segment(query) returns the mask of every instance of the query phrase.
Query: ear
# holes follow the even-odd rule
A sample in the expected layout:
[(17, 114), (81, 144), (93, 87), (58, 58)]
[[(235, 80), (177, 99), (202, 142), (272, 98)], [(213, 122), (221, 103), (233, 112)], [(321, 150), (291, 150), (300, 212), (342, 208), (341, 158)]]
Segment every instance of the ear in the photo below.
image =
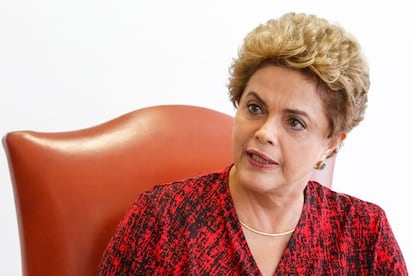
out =
[(339, 147), (342, 142), (346, 139), (347, 135), (346, 133), (342, 133), (340, 134), (330, 138), (324, 155), (324, 159), (326, 159)]

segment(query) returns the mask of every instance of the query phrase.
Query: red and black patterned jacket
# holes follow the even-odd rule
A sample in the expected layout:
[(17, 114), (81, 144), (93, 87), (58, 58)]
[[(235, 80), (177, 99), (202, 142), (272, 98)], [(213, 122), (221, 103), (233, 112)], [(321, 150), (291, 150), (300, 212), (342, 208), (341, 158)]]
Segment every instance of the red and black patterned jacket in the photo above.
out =
[[(123, 219), (104, 254), (96, 275), (261, 275), (246, 242), (234, 208), (228, 185), (229, 166), (223, 171), (172, 183), (156, 186), (149, 191), (141, 194)], [(315, 182), (309, 182), (305, 190), (305, 202), (300, 220), (278, 265), (275, 275), (408, 275), (402, 253), (395, 239), (384, 211), (376, 205), (348, 195), (337, 193)]]

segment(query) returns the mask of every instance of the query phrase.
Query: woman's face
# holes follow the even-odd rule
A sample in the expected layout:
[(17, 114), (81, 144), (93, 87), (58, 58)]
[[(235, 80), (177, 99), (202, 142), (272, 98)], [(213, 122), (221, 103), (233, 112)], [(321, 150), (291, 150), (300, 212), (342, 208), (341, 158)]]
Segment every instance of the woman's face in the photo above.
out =
[(280, 66), (268, 65), (256, 71), (249, 80), (240, 100), (236, 114), (233, 135), (233, 154), (235, 165), (236, 181), (255, 190), (263, 192), (289, 186), (303, 189), (312, 175), (317, 162), (326, 158), (339, 142), (329, 139), (329, 125), (324, 110), (322, 102), (317, 92), (317, 83), (304, 73)]

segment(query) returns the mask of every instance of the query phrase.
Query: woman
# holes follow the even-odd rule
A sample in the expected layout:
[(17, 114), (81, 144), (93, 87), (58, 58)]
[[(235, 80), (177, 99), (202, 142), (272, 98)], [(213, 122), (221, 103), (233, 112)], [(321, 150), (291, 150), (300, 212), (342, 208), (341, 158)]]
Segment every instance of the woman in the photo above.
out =
[(380, 207), (348, 195), (340, 194), (310, 180), (315, 168), (323, 169), (325, 160), (335, 154), (349, 131), (361, 121), (365, 112), (369, 82), (368, 68), (361, 54), (359, 44), (340, 27), (314, 16), (290, 13), (259, 26), (247, 35), (238, 57), (232, 65), (229, 89), (231, 99), (236, 108), (233, 137), (233, 151), (234, 163), (222, 171), (158, 186), (140, 195), (119, 226), (104, 255), (97, 275), (314, 275), (389, 275), (408, 275), (402, 254), (385, 215)]

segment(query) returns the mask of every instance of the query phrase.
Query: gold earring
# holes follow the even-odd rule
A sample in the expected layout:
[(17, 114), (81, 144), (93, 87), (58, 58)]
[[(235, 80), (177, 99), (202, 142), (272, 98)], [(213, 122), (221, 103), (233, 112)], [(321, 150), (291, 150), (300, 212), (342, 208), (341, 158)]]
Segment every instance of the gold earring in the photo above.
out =
[(318, 170), (322, 170), (326, 167), (326, 163), (323, 161), (319, 161), (315, 166), (314, 168)]

